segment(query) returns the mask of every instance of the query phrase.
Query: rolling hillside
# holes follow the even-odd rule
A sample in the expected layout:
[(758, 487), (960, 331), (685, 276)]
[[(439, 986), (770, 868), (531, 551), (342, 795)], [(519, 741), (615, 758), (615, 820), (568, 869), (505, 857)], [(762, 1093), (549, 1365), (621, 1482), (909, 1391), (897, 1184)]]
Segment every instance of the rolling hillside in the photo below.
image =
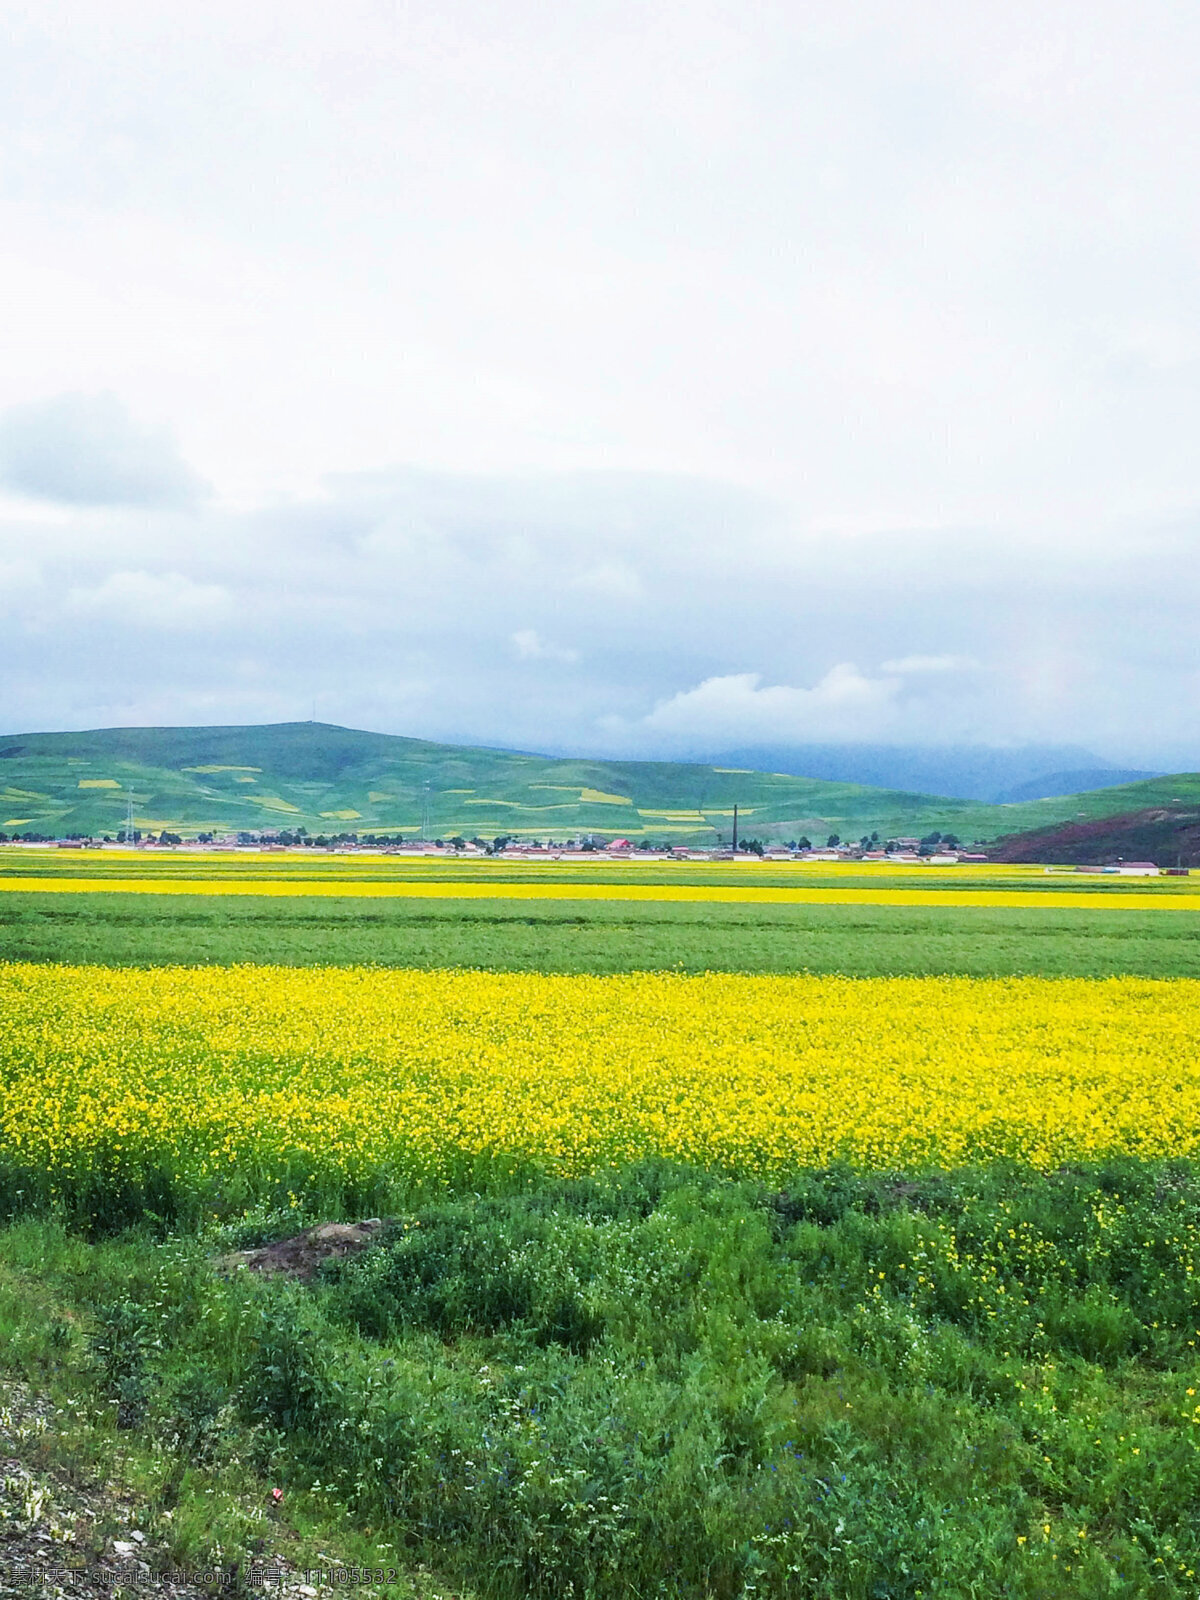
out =
[(87, 732), (22, 734), (0, 738), (0, 832), (114, 835), (124, 824), (130, 795), (137, 828), (183, 834), (303, 827), (310, 833), (418, 833), (425, 818), (427, 836), (511, 834), (562, 839), (586, 832), (709, 843), (730, 831), (734, 803), (740, 806), (744, 834), (774, 838), (912, 834), (951, 830), (966, 839), (986, 838), (1075, 819), (1200, 800), (1200, 775), (1160, 779), (1056, 799), (996, 806), (829, 781), (695, 764), (550, 758), (515, 752), (446, 745), (311, 722), (251, 727), (110, 729)]

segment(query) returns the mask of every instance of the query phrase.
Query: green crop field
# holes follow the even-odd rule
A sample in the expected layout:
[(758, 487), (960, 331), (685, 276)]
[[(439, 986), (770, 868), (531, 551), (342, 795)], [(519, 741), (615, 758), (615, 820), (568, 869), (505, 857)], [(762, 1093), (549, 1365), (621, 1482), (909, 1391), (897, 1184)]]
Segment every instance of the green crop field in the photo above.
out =
[(675, 968), (692, 971), (843, 973), (851, 976), (918, 974), (1200, 977), (1200, 932), (1189, 918), (1164, 917), (1155, 912), (1066, 912), (993, 908), (695, 905), (525, 901), (512, 905), (448, 899), (422, 903), (352, 899), (287, 899), (85, 894), (66, 897), (13, 893), (0, 897), (0, 959), (144, 966), (246, 962), (286, 965), (365, 965), (485, 968), (504, 971), (613, 972)]

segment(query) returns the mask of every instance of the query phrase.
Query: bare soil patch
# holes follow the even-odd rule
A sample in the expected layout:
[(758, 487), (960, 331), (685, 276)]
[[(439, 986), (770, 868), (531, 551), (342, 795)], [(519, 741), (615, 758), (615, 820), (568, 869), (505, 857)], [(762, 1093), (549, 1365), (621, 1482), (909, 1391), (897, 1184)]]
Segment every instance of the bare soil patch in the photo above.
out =
[(270, 1275), (286, 1275), (303, 1282), (310, 1281), (324, 1261), (355, 1254), (370, 1245), (392, 1219), (371, 1218), (354, 1223), (321, 1223), (287, 1238), (256, 1248), (228, 1253), (217, 1259), (217, 1271), (228, 1274), (243, 1269)]

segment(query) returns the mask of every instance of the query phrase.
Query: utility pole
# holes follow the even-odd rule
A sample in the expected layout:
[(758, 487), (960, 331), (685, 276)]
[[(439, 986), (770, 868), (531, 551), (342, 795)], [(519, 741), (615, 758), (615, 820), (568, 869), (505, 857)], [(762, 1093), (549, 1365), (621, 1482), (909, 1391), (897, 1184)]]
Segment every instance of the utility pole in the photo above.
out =
[(134, 842), (133, 809), (133, 798), (131, 790), (127, 797), (126, 843), (131, 846)]
[(738, 807), (735, 802), (733, 809), (732, 849), (735, 856), (738, 846)]

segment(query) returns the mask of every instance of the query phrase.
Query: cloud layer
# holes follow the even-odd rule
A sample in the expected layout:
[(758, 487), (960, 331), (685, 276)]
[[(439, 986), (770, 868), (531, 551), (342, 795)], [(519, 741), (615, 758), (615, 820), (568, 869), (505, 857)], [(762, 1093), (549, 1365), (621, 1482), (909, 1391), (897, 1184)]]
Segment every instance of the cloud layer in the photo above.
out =
[(1145, 767), (1194, 766), (1200, 738), (1194, 632), (1200, 589), (1194, 525), (1109, 533), (1086, 561), (972, 531), (834, 537), (797, 526), (782, 507), (713, 481), (595, 474), (497, 478), (411, 470), (334, 480), (323, 496), (254, 510), (129, 511), (104, 508), (31, 523), (15, 508), (1, 525), (13, 557), (0, 567), (0, 660), (9, 730), (121, 723), (289, 720), (310, 716), (433, 738), (652, 757), (850, 741), (908, 744), (1072, 742)]
[(1200, 587), (1200, 185), (1196, 180), (1200, 12), (1159, 0), (981, 0), (815, 6), (699, 0), (396, 4), (281, 0), (164, 8), (139, 0), (15, 7), (0, 68), (0, 665), (7, 727), (321, 717), (403, 732), (547, 748), (685, 754), (730, 740), (1077, 741), (1139, 766), (1200, 765), (1195, 626)]

